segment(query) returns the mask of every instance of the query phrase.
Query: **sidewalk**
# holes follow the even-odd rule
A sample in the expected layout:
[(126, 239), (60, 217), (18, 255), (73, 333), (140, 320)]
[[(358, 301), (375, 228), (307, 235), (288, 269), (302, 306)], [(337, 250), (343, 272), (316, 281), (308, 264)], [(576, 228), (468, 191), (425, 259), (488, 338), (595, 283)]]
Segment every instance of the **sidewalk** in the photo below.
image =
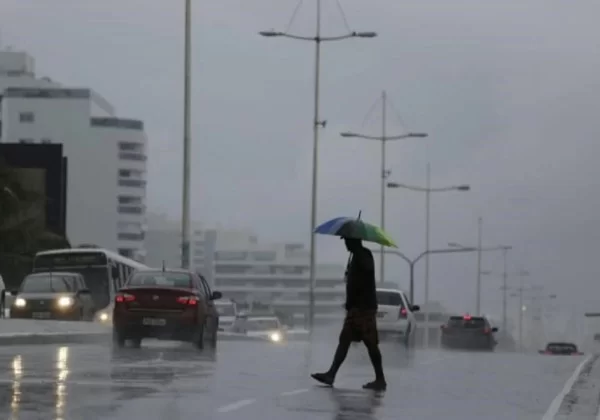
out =
[(89, 322), (64, 321), (16, 319), (0, 319), (0, 345), (31, 344), (46, 344), (72, 342), (78, 342), (94, 340), (107, 340), (111, 330), (110, 326)]
[(599, 414), (600, 394), (600, 354), (595, 354), (586, 358), (577, 375), (571, 379), (573, 379), (570, 389), (566, 389), (560, 406), (553, 419), (558, 420), (586, 420), (584, 419), (595, 420), (600, 418)]

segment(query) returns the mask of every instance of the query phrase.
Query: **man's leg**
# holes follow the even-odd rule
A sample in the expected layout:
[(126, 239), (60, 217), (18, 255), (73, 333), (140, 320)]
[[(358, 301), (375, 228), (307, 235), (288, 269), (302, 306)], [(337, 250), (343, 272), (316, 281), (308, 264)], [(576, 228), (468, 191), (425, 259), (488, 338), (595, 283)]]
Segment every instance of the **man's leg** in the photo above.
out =
[(376, 323), (375, 315), (373, 315), (373, 319), (365, 319), (365, 331), (363, 341), (366, 347), (375, 372), (375, 381), (365, 384), (362, 388), (377, 390), (385, 390), (387, 386), (383, 370), (382, 356), (378, 345), (379, 341), (378, 333)]
[(350, 326), (345, 322), (339, 337), (338, 344), (330, 369), (326, 372), (310, 374), (316, 380), (327, 385), (332, 385), (339, 369), (347, 356), (352, 340), (352, 336)]

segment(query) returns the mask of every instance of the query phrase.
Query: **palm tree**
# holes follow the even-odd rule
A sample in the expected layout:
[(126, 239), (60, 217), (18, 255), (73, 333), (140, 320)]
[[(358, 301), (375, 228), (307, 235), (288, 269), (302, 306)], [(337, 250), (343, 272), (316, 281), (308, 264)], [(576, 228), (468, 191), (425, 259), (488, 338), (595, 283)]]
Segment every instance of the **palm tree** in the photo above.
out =
[(0, 273), (8, 284), (18, 284), (24, 275), (30, 272), (33, 256), (39, 251), (49, 249), (70, 247), (68, 241), (61, 236), (47, 230), (44, 224), (45, 198), (36, 193), (26, 189), (19, 181), (18, 174), (0, 160)]

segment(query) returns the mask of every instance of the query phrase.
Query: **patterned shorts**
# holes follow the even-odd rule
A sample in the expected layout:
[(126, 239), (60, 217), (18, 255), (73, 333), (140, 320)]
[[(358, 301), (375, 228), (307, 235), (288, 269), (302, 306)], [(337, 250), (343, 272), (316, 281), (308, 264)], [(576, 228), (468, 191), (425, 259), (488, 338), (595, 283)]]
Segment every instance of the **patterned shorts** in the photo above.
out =
[(344, 321), (343, 327), (340, 336), (340, 341), (363, 342), (367, 345), (378, 345), (379, 341), (376, 318), (376, 310), (363, 310), (353, 309), (348, 311)]

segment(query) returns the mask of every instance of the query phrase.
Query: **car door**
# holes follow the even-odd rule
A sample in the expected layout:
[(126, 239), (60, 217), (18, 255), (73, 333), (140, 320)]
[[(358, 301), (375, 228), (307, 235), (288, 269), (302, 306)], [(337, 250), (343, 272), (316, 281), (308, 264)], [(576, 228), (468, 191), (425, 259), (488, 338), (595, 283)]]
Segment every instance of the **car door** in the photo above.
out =
[(199, 281), (205, 296), (205, 305), (207, 309), (207, 325), (209, 325), (211, 329), (211, 333), (216, 333), (218, 326), (218, 312), (215, 304), (212, 298), (212, 291), (210, 287), (204, 278), (200, 274), (197, 278), (198, 282)]

